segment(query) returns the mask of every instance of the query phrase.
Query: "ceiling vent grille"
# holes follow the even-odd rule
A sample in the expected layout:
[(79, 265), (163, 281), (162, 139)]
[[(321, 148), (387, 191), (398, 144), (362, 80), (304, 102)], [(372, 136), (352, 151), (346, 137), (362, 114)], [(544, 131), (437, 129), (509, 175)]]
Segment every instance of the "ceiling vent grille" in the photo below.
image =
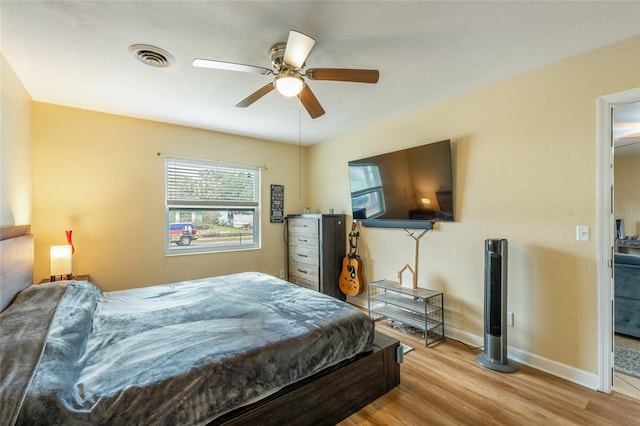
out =
[(175, 61), (174, 57), (168, 52), (160, 48), (154, 46), (142, 44), (136, 44), (129, 47), (130, 54), (133, 54), (136, 59), (149, 66), (160, 68), (165, 68)]

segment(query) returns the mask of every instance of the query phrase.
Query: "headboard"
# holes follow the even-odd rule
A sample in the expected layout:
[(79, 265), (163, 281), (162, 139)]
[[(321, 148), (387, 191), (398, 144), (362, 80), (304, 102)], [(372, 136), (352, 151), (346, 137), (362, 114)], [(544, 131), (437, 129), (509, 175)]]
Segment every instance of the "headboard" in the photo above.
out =
[(0, 312), (5, 309), (19, 292), (33, 283), (33, 270), (34, 248), (33, 237), (30, 224), (21, 226), (1, 227), (0, 230)]

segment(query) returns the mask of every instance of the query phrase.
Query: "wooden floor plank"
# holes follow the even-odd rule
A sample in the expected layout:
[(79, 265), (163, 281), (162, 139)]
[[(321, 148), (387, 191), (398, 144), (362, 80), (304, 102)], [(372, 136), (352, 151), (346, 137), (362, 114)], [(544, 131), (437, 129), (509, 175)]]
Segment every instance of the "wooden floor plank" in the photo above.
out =
[(583, 387), (527, 366), (521, 366), (517, 373), (501, 373), (479, 366), (475, 358), (481, 350), (471, 350), (460, 343), (449, 339), (426, 349), (420, 334), (405, 334), (397, 329), (388, 327), (383, 321), (376, 323), (377, 330), (411, 346), (414, 350), (406, 354), (401, 369), (401, 384), (390, 392), (342, 421), (340, 426), (422, 425), (561, 425), (640, 425), (640, 400), (619, 393), (606, 394)]

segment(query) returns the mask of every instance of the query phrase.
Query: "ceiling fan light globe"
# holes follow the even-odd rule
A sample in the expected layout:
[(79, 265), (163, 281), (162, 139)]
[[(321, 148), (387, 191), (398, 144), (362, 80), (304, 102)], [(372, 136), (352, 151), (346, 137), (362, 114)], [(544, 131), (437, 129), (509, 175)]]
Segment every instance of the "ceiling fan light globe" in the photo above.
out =
[(304, 87), (304, 82), (302, 78), (296, 75), (280, 75), (275, 78), (274, 84), (276, 88), (279, 93), (286, 97), (293, 97), (298, 95)]

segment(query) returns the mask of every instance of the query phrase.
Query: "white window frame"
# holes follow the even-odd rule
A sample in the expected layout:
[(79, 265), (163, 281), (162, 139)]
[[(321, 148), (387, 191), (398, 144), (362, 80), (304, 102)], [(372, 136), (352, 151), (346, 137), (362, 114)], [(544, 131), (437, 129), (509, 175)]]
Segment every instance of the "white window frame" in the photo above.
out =
[[(176, 255), (260, 249), (261, 245), (260, 218), (261, 206), (261, 171), (260, 167), (248, 165), (189, 158), (165, 157), (165, 213), (164, 242), (166, 255)], [(237, 227), (239, 238), (209, 238), (205, 229), (196, 227), (198, 238), (189, 245), (180, 245), (173, 243), (169, 233), (170, 223), (173, 223), (172, 214), (176, 210), (189, 211), (196, 215), (205, 212), (247, 212), (247, 216), (252, 216), (253, 226), (249, 228), (251, 232), (251, 237), (242, 241), (243, 230)], [(170, 178), (170, 170), (175, 172), (178, 166), (187, 170), (192, 167), (194, 171), (198, 170), (215, 172), (216, 170), (226, 172), (246, 172), (253, 180), (251, 187), (246, 188), (253, 194), (248, 197), (236, 197), (228, 194), (227, 199), (215, 199), (219, 195), (213, 195), (212, 191), (205, 191), (201, 194), (188, 195), (186, 191), (180, 195), (176, 195), (176, 191), (171, 191), (169, 187), (180, 188), (176, 180)], [(233, 217), (227, 216), (230, 228), (235, 228), (236, 222)], [(194, 181), (203, 179), (193, 174)]]

